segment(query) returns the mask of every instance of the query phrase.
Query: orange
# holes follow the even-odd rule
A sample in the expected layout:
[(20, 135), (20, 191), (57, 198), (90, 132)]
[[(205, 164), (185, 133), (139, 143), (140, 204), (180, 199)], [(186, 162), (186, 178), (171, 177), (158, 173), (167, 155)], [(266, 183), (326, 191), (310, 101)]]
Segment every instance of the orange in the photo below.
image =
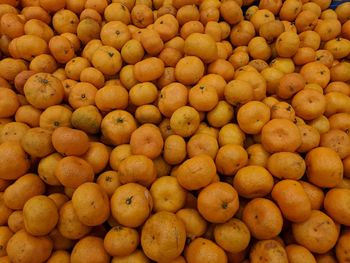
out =
[(239, 71), (239, 70), (234, 74), (236, 74), (235, 79), (237, 79), (249, 82), (252, 85), (253, 89), (254, 96), (254, 100), (261, 100), (265, 98), (266, 96), (266, 91), (267, 85), (266, 81), (263, 76), (256, 71), (254, 67), (253, 70), (249, 71), (243, 71), (245, 70)]
[(136, 249), (139, 243), (139, 236), (138, 232), (134, 229), (126, 227), (120, 226), (116, 226), (111, 229), (106, 235), (104, 239), (104, 246), (107, 252), (112, 256), (127, 256), (133, 253)]
[(134, 73), (135, 77), (138, 81), (143, 82), (152, 81), (157, 79), (163, 74), (164, 70), (164, 62), (160, 59), (153, 57), (149, 58), (147, 58), (136, 63), (134, 67)]
[(211, 110), (217, 105), (218, 101), (218, 97), (216, 89), (214, 87), (203, 84), (198, 84), (194, 86), (189, 90), (189, 101), (190, 105), (196, 109), (198, 111), (209, 111)]
[(103, 239), (98, 237), (92, 236), (86, 236), (78, 241), (73, 248), (73, 249), (71, 253), (71, 261), (72, 263), (93, 262), (106, 263), (110, 261), (110, 257), (104, 248), (103, 241)]
[(302, 222), (306, 220), (310, 217), (311, 213), (311, 203), (303, 187), (297, 181), (285, 179), (275, 184), (271, 194), (272, 198), (276, 201), (284, 217), (289, 220), (293, 222)]
[[(20, 94), (24, 94), (23, 88), (24, 88), (25, 83), (28, 79), (30, 77), (35, 74), (36, 74), (36, 72), (31, 70), (26, 70), (22, 71), (18, 74), (17, 75), (14, 80), (14, 84), (16, 89)], [(5, 87), (6, 84), (5, 83), (1, 85), (4, 87)]]
[(343, 167), (341, 159), (335, 151), (329, 148), (323, 147), (317, 147), (308, 152), (305, 159), (307, 169), (306, 171), (309, 181), (317, 186), (322, 187), (334, 187), (339, 184), (343, 176)]
[(198, 201), (197, 206), (198, 210), (203, 217), (208, 221), (214, 223), (223, 223), (232, 218), (237, 211), (239, 206), (238, 194), (234, 188), (230, 185), (226, 183), (221, 182), (217, 182), (211, 184), (207, 186), (202, 190), (198, 196)]
[(348, 226), (350, 223), (350, 211), (347, 207), (346, 205), (349, 201), (350, 195), (350, 189), (330, 189), (332, 190), (328, 191), (325, 197), (324, 202), (324, 206), (327, 213), (335, 222)]
[(16, 122), (19, 122), (24, 123), (30, 126), (31, 127), (37, 127), (39, 126), (40, 116), (42, 112), (34, 107), (30, 105), (22, 105), (24, 106), (20, 106), (16, 112), (15, 117)]
[(202, 236), (206, 231), (208, 226), (208, 224), (205, 220), (196, 209), (190, 208), (184, 208), (179, 210), (176, 214), (176, 216), (182, 220), (185, 225), (186, 233), (187, 237), (193, 239), (193, 238)]
[(190, 139), (187, 144), (187, 151), (189, 158), (191, 158), (197, 155), (203, 154), (207, 154), (208, 155), (214, 159), (217, 153), (219, 147), (216, 139), (208, 134), (194, 134)]
[(21, 145), (25, 151), (33, 157), (44, 157), (54, 152), (54, 147), (52, 143), (52, 132), (48, 130), (41, 128), (37, 127), (39, 128), (33, 128), (28, 130), (24, 135), (21, 140)]
[(162, 176), (153, 182), (150, 190), (153, 201), (153, 208), (155, 212), (166, 211), (176, 213), (180, 209), (184, 207), (186, 199), (186, 191), (179, 183), (175, 177), (169, 176)]
[(198, 128), (200, 123), (200, 117), (198, 111), (192, 107), (188, 106), (183, 106), (175, 110), (170, 119), (170, 126), (173, 131), (177, 134), (183, 137), (188, 137), (194, 134)]
[[(8, 217), (9, 218), (13, 211), (13, 210), (9, 208), (4, 204), (3, 197), (3, 193), (0, 193), (0, 212), (1, 210), (0, 223), (5, 226), (8, 221)], [(23, 227), (24, 229), (24, 226)]]
[(265, 39), (266, 38), (260, 37), (255, 37), (249, 41), (248, 46), (248, 51), (251, 57), (256, 60), (261, 60), (265, 61), (268, 60), (271, 56), (271, 49)]
[(104, 169), (107, 165), (109, 160), (109, 154), (110, 156), (109, 150), (105, 145), (99, 142), (90, 142), (89, 144), (88, 142), (89, 147), (87, 151), (82, 157), (84, 159), (91, 165), (93, 169), (95, 174), (97, 174), (104, 170)]
[(98, 47), (96, 51), (92, 54), (91, 61), (92, 65), (101, 72), (106, 75), (113, 75), (119, 72), (122, 66), (122, 61), (121, 56), (118, 50), (117, 50), (111, 46), (105, 45), (106, 46), (101, 45), (103, 46)]
[(147, 187), (151, 185), (155, 181), (157, 174), (153, 161), (149, 158), (143, 155), (130, 155), (120, 162), (118, 169), (119, 175), (119, 179), (122, 184), (129, 183), (138, 183)]
[(304, 174), (306, 169), (306, 165), (304, 159), (300, 155), (296, 153), (286, 152), (277, 152), (268, 157), (267, 162), (267, 168), (271, 173), (274, 176), (280, 179), (292, 179), (299, 180)]
[(82, 18), (77, 28), (77, 35), (79, 39), (84, 44), (88, 43), (89, 42), (94, 39), (98, 38), (101, 30), (100, 25), (96, 19), (88, 17), (84, 18), (82, 15)]
[(250, 165), (252, 166), (247, 166), (240, 169), (236, 174), (233, 181), (233, 185), (236, 190), (240, 196), (247, 198), (252, 198), (263, 197), (267, 195), (271, 192), (274, 183), (272, 175), (270, 174), (268, 170), (262, 167), (258, 166)]
[(64, 155), (76, 155), (78, 156), (86, 153), (89, 147), (89, 139), (86, 133), (82, 131), (66, 127), (61, 127), (54, 130), (52, 134), (52, 141), (53, 145), (58, 152)]
[(187, 262), (190, 263), (208, 263), (213, 261), (219, 263), (224, 263), (228, 262), (226, 254), (224, 250), (211, 240), (199, 237), (191, 242), (188, 247), (185, 253), (185, 257)]
[(65, 69), (67, 77), (76, 81), (80, 79), (80, 75), (82, 71), (90, 66), (90, 62), (85, 58), (81, 57), (77, 57), (72, 59), (66, 64)]
[(346, 158), (350, 153), (350, 139), (347, 133), (343, 131), (336, 129), (331, 129), (331, 130), (321, 135), (320, 146), (325, 147), (327, 147), (333, 149), (339, 156), (342, 159)]
[(218, 136), (219, 132), (217, 128), (211, 127), (205, 122), (201, 122), (196, 132), (196, 134), (207, 134), (211, 136), (216, 139), (218, 138)]
[(61, 185), (60, 181), (57, 178), (55, 174), (55, 169), (58, 163), (63, 157), (58, 153), (53, 153), (43, 158), (39, 161), (38, 168), (38, 174), (39, 176), (46, 184), (51, 185)]
[[(23, 208), (23, 213), (25, 230), (30, 234), (34, 236), (44, 236), (51, 232), (56, 225), (58, 221), (58, 212), (56, 204), (48, 197), (43, 195), (38, 195), (29, 199), (25, 204)], [(45, 224), (40, 224), (41, 222), (45, 222)]]
[(92, 67), (87, 67), (82, 70), (79, 77), (80, 77), (80, 81), (84, 82), (88, 82), (92, 84), (97, 88), (102, 88), (105, 82), (105, 78), (103, 74), (98, 70)]
[(110, 209), (109, 200), (107, 195), (103, 189), (96, 183), (87, 182), (80, 185), (74, 192), (71, 200), (72, 200), (73, 207), (78, 218), (82, 223), (88, 226), (94, 226), (99, 225), (105, 222), (108, 218), (110, 213)]
[(243, 210), (242, 220), (248, 227), (250, 231), (252, 236), (260, 240), (263, 239), (271, 239), (277, 236), (281, 232), (283, 223), (283, 218), (281, 213), (276, 204), (268, 199), (262, 198), (255, 198), (246, 205)]
[(158, 32), (158, 33), (163, 41), (167, 41), (173, 38), (177, 35), (179, 27), (179, 24), (177, 19), (171, 14), (164, 14), (164, 15), (156, 19), (153, 26), (155, 31)]
[[(176, 258), (181, 254), (183, 250), (185, 245), (186, 237), (185, 227), (183, 223), (175, 214), (168, 212), (163, 211), (156, 213), (149, 218), (145, 223), (142, 229), (141, 236), (141, 245), (143, 249), (145, 254), (150, 258), (159, 262), (168, 262)], [(175, 234), (169, 236), (170, 231)]]
[(129, 261), (129, 262), (131, 261), (137, 263), (149, 263), (150, 261), (148, 257), (146, 257), (146, 256), (141, 249), (138, 249), (134, 251), (134, 252), (127, 256), (119, 257), (113, 257), (112, 261), (110, 262), (114, 263), (121, 262), (125, 262), (125, 263)]
[(218, 74), (207, 74), (201, 78), (198, 83), (199, 84), (207, 84), (207, 85), (215, 87), (219, 99), (222, 99), (224, 96), (224, 90), (227, 83), (226, 82), (223, 77)]
[(276, 46), (275, 46), (277, 54), (281, 57), (289, 58), (295, 55), (298, 49), (300, 42), (300, 40), (296, 32), (288, 31), (287, 31), (280, 34), (276, 41)]
[(301, 144), (297, 150), (299, 152), (307, 152), (312, 149), (318, 146), (320, 141), (320, 135), (317, 129), (309, 125), (298, 125), (298, 126), (301, 136), (302, 143)]
[(122, 48), (121, 51), (122, 58), (128, 63), (131, 64), (135, 64), (141, 60), (142, 60), (144, 53), (145, 53), (143, 48), (140, 42), (134, 39), (131, 39), (126, 42)]
[(47, 261), (47, 262), (52, 263), (59, 261), (61, 261), (65, 262), (70, 260), (70, 255), (67, 251), (61, 250), (57, 250), (52, 253), (50, 257)]
[(116, 145), (124, 144), (129, 142), (132, 133), (136, 128), (136, 122), (133, 116), (129, 112), (122, 110), (116, 110), (107, 114), (103, 119), (101, 125), (101, 131), (103, 135), (111, 144)]
[(278, 102), (271, 107), (271, 119), (287, 119), (293, 121), (295, 120), (295, 112), (293, 108), (289, 103), (285, 102), (281, 101), (283, 102)]
[(134, 85), (129, 91), (129, 98), (131, 103), (136, 106), (140, 106), (153, 103), (157, 98), (158, 96), (158, 92), (157, 88), (153, 83), (149, 82), (144, 82)]
[(96, 92), (95, 101), (97, 108), (102, 111), (105, 112), (109, 112), (113, 110), (121, 109), (122, 110), (126, 108), (128, 103), (128, 93), (126, 89), (120, 86), (118, 86), (109, 85), (103, 87)]
[[(251, 238), (249, 230), (247, 226), (239, 219), (233, 218), (226, 222), (221, 224), (217, 224), (214, 229), (214, 235), (216, 243), (227, 251), (231, 253), (237, 253), (245, 250), (248, 246)], [(237, 242), (231, 242), (233, 241), (239, 241)]]
[(111, 212), (113, 216), (117, 221), (125, 226), (134, 228), (139, 226), (143, 224), (149, 216), (152, 210), (153, 206), (152, 198), (149, 191), (144, 187), (138, 184), (133, 183), (129, 183), (121, 186), (117, 188), (113, 195), (111, 199)]
[(224, 81), (229, 81), (233, 79), (234, 75), (234, 68), (232, 64), (228, 61), (222, 58), (220, 58), (212, 62), (208, 67), (208, 73), (211, 74), (217, 74), (221, 76), (226, 80)]
[[(52, 242), (47, 236), (41, 237), (36, 237), (31, 235), (24, 230), (20, 230), (13, 235), (7, 244), (7, 250), (8, 258), (12, 261), (19, 261), (24, 259), (29, 262), (39, 261), (43, 262), (47, 260), (50, 256), (53, 246)], [(19, 243), (25, 245), (21, 249), (18, 245)]]
[(73, 58), (75, 54), (73, 46), (71, 44), (68, 39), (62, 36), (53, 36), (49, 41), (49, 49), (51, 53), (58, 63), (66, 63)]
[(217, 167), (218, 172), (226, 176), (234, 176), (238, 170), (246, 165), (248, 161), (248, 155), (246, 151), (242, 146), (232, 144), (229, 144), (222, 146), (219, 150), (215, 159), (216, 169)]
[(175, 77), (177, 81), (185, 85), (193, 85), (195, 84), (203, 77), (205, 69), (204, 64), (198, 57), (194, 56), (188, 56), (181, 58), (178, 62), (175, 67)]
[(29, 130), (30, 130), (29, 126), (23, 123), (15, 122), (10, 122), (3, 125), (1, 130), (0, 133), (0, 142), (21, 142), (22, 139), (27, 132)]
[(59, 210), (67, 201), (68, 203), (69, 199), (65, 194), (61, 193), (54, 193), (47, 196), (52, 200), (53, 200)]
[(301, 144), (301, 136), (297, 127), (292, 121), (285, 119), (273, 119), (266, 123), (266, 125), (262, 128), (261, 135), (261, 142), (263, 146), (267, 151), (272, 153), (277, 152), (285, 151), (290, 152), (294, 152)]
[(340, 236), (337, 244), (335, 248), (335, 252), (336, 256), (339, 261), (343, 261), (346, 260), (347, 256), (347, 252), (349, 239), (349, 233), (345, 233)]
[(174, 48), (168, 47), (167, 47), (163, 49), (159, 55), (159, 57), (165, 64), (165, 66), (175, 67), (178, 62), (182, 57), (182, 56), (181, 52)]
[(85, 132), (89, 134), (94, 134), (99, 133), (102, 120), (102, 116), (97, 107), (92, 105), (87, 105), (89, 106), (84, 106), (80, 107), (73, 112), (71, 116), (71, 125), (75, 128)]
[[(112, 47), (118, 50), (122, 50), (121, 49), (126, 42), (131, 39), (131, 34), (128, 27), (127, 26), (124, 22), (120, 21), (110, 21), (112, 22), (108, 22), (102, 26), (100, 36), (101, 40), (104, 45), (107, 45)], [(113, 32), (118, 32), (118, 34), (114, 33), (114, 35)]]
[(4, 88), (0, 88), (0, 118), (4, 118), (11, 117), (15, 114), (18, 108), (20, 107), (18, 99), (15, 93), (15, 92), (10, 89)]
[(349, 91), (350, 88), (349, 85), (343, 82), (339, 81), (333, 81), (328, 84), (325, 90), (325, 93), (328, 93), (333, 91), (337, 91), (343, 93), (347, 95), (349, 95), (350, 92)]
[(57, 228), (63, 237), (67, 238), (72, 239), (79, 239), (83, 237), (89, 233), (91, 229), (91, 227), (89, 227), (80, 222), (75, 212), (71, 201), (67, 201), (61, 208), (59, 212), (59, 222), (58, 220)]
[(252, 260), (257, 261), (262, 260), (268, 262), (274, 262), (272, 261), (278, 262), (285, 263), (289, 262), (286, 251), (282, 244), (277, 241), (273, 239), (269, 239), (271, 240), (262, 240), (255, 243), (251, 249), (249, 256)]
[(111, 151), (110, 155), (109, 164), (113, 170), (118, 171), (120, 163), (123, 160), (127, 157), (131, 155), (131, 148), (129, 144), (124, 144), (116, 147)]
[(305, 120), (310, 120), (315, 119), (319, 117), (325, 112), (326, 108), (326, 100), (325, 96), (324, 96), (315, 90), (309, 89), (305, 89), (300, 91), (293, 97), (292, 101), (292, 105), (296, 113), (296, 115), (304, 119)]
[(243, 146), (243, 144), (246, 138), (245, 134), (240, 128), (237, 124), (236, 124), (231, 123), (227, 124), (222, 127), (221, 128), (219, 132), (218, 141), (219, 145), (222, 146), (228, 144), (235, 144)]
[(131, 11), (131, 18), (134, 25), (140, 28), (144, 28), (153, 23), (154, 21), (152, 12), (151, 8), (144, 4), (141, 4), (134, 6)]
[(0, 146), (0, 174), (0, 179), (13, 180), (19, 178), (27, 172), (30, 166), (29, 157), (25, 152), (21, 146), (19, 142), (3, 142)]
[(10, 229), (10, 228), (6, 226), (2, 226), (0, 229), (1, 237), (0, 243), (3, 247), (0, 251), (0, 255), (1, 257), (5, 257), (7, 255), (6, 248), (7, 244), (9, 240), (13, 235), (14, 234)]
[(142, 29), (140, 36), (141, 43), (146, 52), (151, 55), (155, 56), (159, 54), (162, 50), (164, 46), (164, 43), (160, 36), (158, 32), (153, 29), (155, 28), (148, 28), (143, 30)]
[(253, 98), (253, 89), (250, 83), (245, 81), (239, 80), (232, 80), (225, 86), (224, 93), (225, 98), (231, 105), (235, 106), (239, 106), (240, 104), (244, 104), (252, 100)]
[[(12, 185), (8, 186), (4, 192), (3, 197), (4, 204), (11, 209), (18, 210), (22, 210), (26, 202), (31, 198), (35, 196), (43, 194), (45, 191), (45, 184), (37, 175), (33, 174), (26, 174), (16, 180)], [(17, 196), (20, 191), (22, 193), (20, 197)]]
[(37, 73), (29, 78), (26, 82), (24, 89), (24, 93), (28, 102), (37, 108), (41, 109), (45, 109), (51, 106), (59, 104), (62, 102), (64, 94), (63, 86), (60, 80), (48, 73)]
[(135, 130), (131, 135), (130, 142), (131, 150), (132, 154), (141, 154), (146, 156), (152, 159), (154, 159), (160, 155), (163, 148), (164, 143), (159, 128), (152, 124), (144, 124)]
[(197, 33), (193, 33), (187, 37), (185, 41), (184, 50), (185, 54), (189, 56), (196, 56), (203, 60), (203, 62), (208, 63), (213, 62), (217, 57), (217, 47), (215, 43), (215, 40), (210, 36), (206, 34)]
[(248, 165), (256, 165), (261, 166), (266, 168), (267, 166), (267, 162), (270, 155), (263, 147), (261, 144), (252, 144), (247, 148), (247, 152), (249, 157), (248, 161)]
[(117, 187), (119, 187), (121, 184), (119, 180), (119, 176), (117, 172), (115, 171), (105, 171), (99, 175), (96, 181), (96, 183), (100, 185), (107, 194), (110, 198), (111, 197)]
[[(260, 133), (260, 132), (264, 126), (270, 119), (270, 109), (263, 103), (259, 101), (250, 101), (240, 107), (237, 114), (237, 121), (240, 127), (245, 133), (252, 134), (256, 134)], [(254, 122), (251, 122), (253, 118)]]
[(300, 73), (305, 79), (307, 83), (314, 83), (319, 84), (322, 88), (326, 87), (330, 79), (330, 72), (328, 68), (320, 62), (311, 62), (306, 64), (301, 68)]
[(232, 106), (224, 100), (220, 100), (216, 105), (207, 115), (207, 120), (210, 126), (214, 127), (215, 128), (220, 128), (229, 123), (232, 119), (234, 115), (234, 110)]
[(55, 106), (51, 106), (44, 110), (40, 116), (40, 127), (46, 129), (53, 130), (59, 127), (71, 127), (71, 120), (72, 114), (71, 110), (67, 107), (60, 105), (53, 105)]
[(97, 92), (97, 88), (91, 84), (87, 82), (80, 82), (75, 85), (72, 88), (69, 94), (68, 101), (70, 105), (71, 106), (75, 109), (85, 106), (92, 105), (96, 104), (95, 103), (95, 97)]
[(199, 11), (197, 7), (198, 6), (185, 5), (181, 7), (180, 7), (176, 14), (177, 21), (178, 21), (180, 25), (182, 25), (189, 21), (195, 21), (199, 20)]
[[(330, 250), (335, 245), (338, 238), (339, 233), (336, 226), (334, 222), (329, 216), (322, 212), (318, 210), (312, 210), (311, 215), (306, 221), (299, 223), (293, 223), (292, 228), (295, 239), (299, 244), (304, 246), (312, 252), (321, 254), (326, 252)], [(319, 239), (319, 235), (323, 237), (322, 239)]]
[(310, 183), (303, 181), (300, 180), (299, 182), (303, 187), (305, 192), (310, 200), (311, 204), (311, 208), (314, 210), (318, 210), (323, 206), (324, 198), (325, 195), (321, 188), (318, 187)]
[(305, 81), (303, 76), (301, 74), (297, 73), (288, 73), (290, 74), (285, 74), (280, 80), (280, 84), (277, 90), (277, 95), (283, 99), (287, 99), (291, 97), (296, 93), (303, 89), (305, 85)]
[(216, 169), (215, 164), (213, 160), (210, 156), (203, 154), (193, 157), (183, 162), (179, 167), (177, 173), (177, 179), (181, 186), (188, 190), (197, 190), (207, 186), (211, 183), (216, 173)]
[(73, 156), (68, 156), (60, 160), (57, 165), (55, 171), (55, 175), (61, 183), (63, 185), (67, 187), (75, 188), (84, 183), (93, 181), (94, 175), (93, 169), (90, 164), (81, 158)]
[(292, 245), (289, 245), (285, 248), (286, 250), (289, 262), (293, 263), (300, 262), (300, 260), (307, 262), (316, 262), (316, 260), (315, 258), (309, 250), (302, 246), (294, 244), (290, 244)]

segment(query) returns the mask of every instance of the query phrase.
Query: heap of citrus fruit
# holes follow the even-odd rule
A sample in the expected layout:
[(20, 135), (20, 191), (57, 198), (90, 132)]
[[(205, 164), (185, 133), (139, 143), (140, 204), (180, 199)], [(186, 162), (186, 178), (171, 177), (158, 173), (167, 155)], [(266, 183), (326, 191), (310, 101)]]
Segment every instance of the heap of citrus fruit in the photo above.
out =
[(0, 0), (0, 263), (145, 263), (149, 262), (166, 263), (321, 263), (350, 263), (350, 2), (343, 3), (334, 10), (328, 8), (332, 0), (262, 0), (258, 3), (247, 0)]

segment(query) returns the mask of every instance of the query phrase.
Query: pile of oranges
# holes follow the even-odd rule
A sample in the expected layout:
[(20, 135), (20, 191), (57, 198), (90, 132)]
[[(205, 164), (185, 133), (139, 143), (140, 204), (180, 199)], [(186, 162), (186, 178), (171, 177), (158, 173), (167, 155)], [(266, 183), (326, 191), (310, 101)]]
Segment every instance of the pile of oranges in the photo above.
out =
[(0, 0), (0, 263), (187, 263), (349, 263), (350, 257), (350, 2), (343, 3), (334, 10), (328, 8), (332, 0), (262, 0), (258, 3), (247, 0)]

